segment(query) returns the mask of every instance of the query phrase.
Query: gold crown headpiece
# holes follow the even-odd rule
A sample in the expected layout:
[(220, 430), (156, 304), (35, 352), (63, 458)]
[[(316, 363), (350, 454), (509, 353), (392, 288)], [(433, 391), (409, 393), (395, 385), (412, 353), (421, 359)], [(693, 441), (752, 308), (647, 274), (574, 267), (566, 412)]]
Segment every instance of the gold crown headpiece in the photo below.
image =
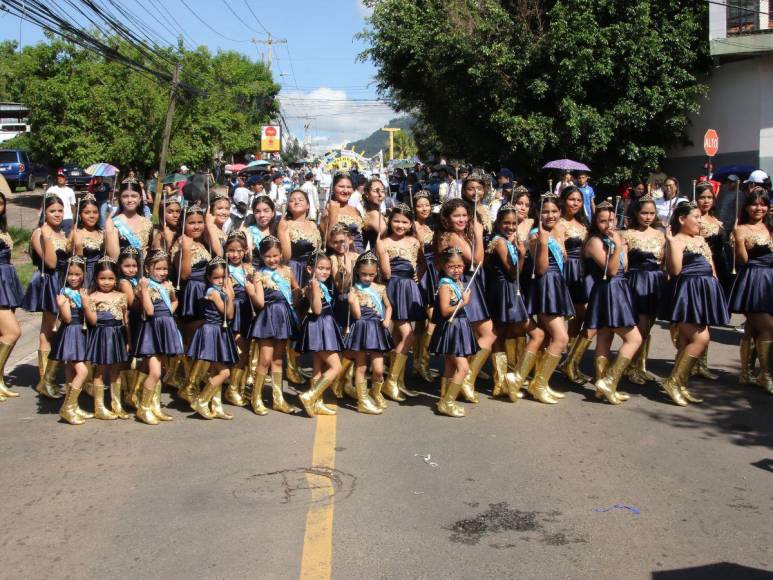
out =
[(72, 255), (68, 260), (69, 264), (73, 264), (83, 266), (85, 266), (86, 261), (83, 257), (75, 255)]
[(358, 264), (364, 262), (378, 262), (378, 258), (374, 252), (369, 250), (357, 257), (356, 263)]
[(220, 256), (216, 256), (210, 260), (208, 264), (208, 266), (226, 265), (226, 261)]
[(105, 254), (99, 258), (97, 263), (99, 264), (106, 263), (116, 264), (116, 260), (115, 260), (111, 257), (110, 256)]
[(95, 196), (92, 192), (88, 192), (82, 196), (78, 204), (82, 203), (87, 202), (96, 202), (97, 201)]
[(507, 202), (500, 206), (498, 213), (501, 213), (507, 211), (517, 211), (515, 206), (509, 202)]
[(241, 230), (231, 230), (227, 236), (226, 241), (230, 241), (236, 239), (245, 240), (246, 242), (246, 234)]
[(423, 189), (413, 195), (415, 201), (421, 198), (431, 199), (431, 194), (428, 190), (424, 189)]
[(271, 235), (267, 235), (262, 239), (260, 243), (261, 245), (266, 242), (279, 243), (279, 239), (275, 236)]
[(401, 211), (401, 212), (412, 213), (412, 209), (406, 204), (401, 202), (394, 205), (392, 209), (397, 209)]
[(165, 250), (161, 249), (156, 249), (158, 250), (152, 251), (148, 254), (147, 262), (151, 262), (163, 260), (169, 258), (169, 254)]
[(638, 198), (637, 202), (640, 204), (648, 202), (654, 202), (654, 199), (651, 194), (647, 193)]
[(190, 215), (191, 214), (204, 214), (206, 209), (202, 206), (200, 201), (196, 201), (196, 202), (190, 205), (186, 209), (186, 213)]
[(124, 256), (125, 255), (137, 257), (140, 255), (140, 252), (132, 246), (126, 246), (120, 251), (120, 255)]
[(444, 249), (442, 253), (447, 256), (454, 255), (463, 255), (462, 249), (456, 246), (450, 246), (445, 249)]
[(348, 225), (343, 222), (337, 222), (331, 227), (330, 231), (330, 235), (342, 235), (340, 234), (349, 235), (350, 233)]
[(605, 209), (612, 210), (613, 206), (611, 202), (607, 200), (606, 200), (596, 205), (596, 211)]

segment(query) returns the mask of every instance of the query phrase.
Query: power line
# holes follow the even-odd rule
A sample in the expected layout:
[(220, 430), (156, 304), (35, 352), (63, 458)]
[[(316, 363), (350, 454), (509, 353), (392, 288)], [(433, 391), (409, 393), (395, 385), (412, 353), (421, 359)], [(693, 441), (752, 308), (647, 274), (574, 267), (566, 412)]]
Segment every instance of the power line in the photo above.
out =
[(240, 21), (240, 23), (246, 27), (250, 30), (258, 34), (263, 34), (263, 32), (257, 30), (251, 26), (246, 23), (242, 16), (237, 13), (231, 6), (228, 0), (223, 0), (223, 2), (231, 13), (233, 14), (235, 18)]
[(298, 88), (298, 84), (292, 59), (289, 48), (289, 42), (284, 45), (288, 55), (288, 60), (290, 65), (290, 69), (292, 74), (294, 83), (297, 90), (301, 90), (299, 89)]
[(198, 43), (192, 38), (180, 24), (174, 16), (168, 9), (162, 1), (156, 0), (150, 0), (151, 3), (156, 9), (164, 12), (169, 21), (173, 23), (177, 29), (183, 36), (188, 38), (190, 47), (196, 47)]
[(258, 24), (263, 30), (266, 34), (270, 34), (269, 31), (263, 24), (252, 9), (247, 0), (243, 0), (245, 5), (249, 11), (255, 19)]
[(210, 30), (222, 38), (231, 42), (242, 43), (248, 43), (250, 40), (244, 40), (234, 39), (227, 36), (221, 33), (214, 28), (196, 13), (185, 0), (180, 0), (181, 3), (193, 14), (195, 18)]

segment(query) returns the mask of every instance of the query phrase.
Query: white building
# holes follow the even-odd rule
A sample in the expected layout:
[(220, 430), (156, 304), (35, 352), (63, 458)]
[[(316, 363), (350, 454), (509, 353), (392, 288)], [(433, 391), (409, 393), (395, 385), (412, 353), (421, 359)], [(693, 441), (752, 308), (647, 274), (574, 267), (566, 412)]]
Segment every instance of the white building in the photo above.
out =
[(715, 169), (724, 165), (739, 164), (753, 165), (773, 175), (773, 12), (773, 2), (766, 0), (733, 0), (709, 4), (709, 44), (714, 67), (709, 78), (703, 82), (709, 87), (705, 98), (700, 101), (700, 113), (693, 118), (688, 134), (693, 146), (672, 150), (663, 164), (665, 172), (678, 176), (685, 191), (689, 180), (706, 173), (704, 168), (708, 160), (703, 150), (703, 134), (711, 127), (719, 133), (719, 152), (712, 162)]

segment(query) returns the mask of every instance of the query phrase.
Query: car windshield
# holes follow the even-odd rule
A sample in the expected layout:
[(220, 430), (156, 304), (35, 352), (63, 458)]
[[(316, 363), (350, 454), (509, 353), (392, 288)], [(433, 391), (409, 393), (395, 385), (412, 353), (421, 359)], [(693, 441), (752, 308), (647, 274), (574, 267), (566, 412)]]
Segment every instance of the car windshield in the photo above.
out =
[(17, 163), (17, 156), (16, 152), (12, 151), (0, 151), (0, 163)]

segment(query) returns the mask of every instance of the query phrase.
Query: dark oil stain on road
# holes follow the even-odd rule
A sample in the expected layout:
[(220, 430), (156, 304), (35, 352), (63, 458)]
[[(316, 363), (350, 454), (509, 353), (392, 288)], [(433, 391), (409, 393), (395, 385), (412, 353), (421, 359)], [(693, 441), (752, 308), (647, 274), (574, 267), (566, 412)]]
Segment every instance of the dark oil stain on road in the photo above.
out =
[[(233, 490), (233, 494), (236, 500), (243, 504), (252, 504), (257, 503), (267, 506), (307, 506), (312, 503), (312, 489), (326, 488), (329, 492), (321, 496), (317, 503), (324, 502), (335, 496), (337, 501), (350, 497), (356, 486), (356, 476), (338, 470), (321, 467), (304, 468), (288, 469), (248, 476), (243, 483)], [(316, 476), (322, 483), (312, 486), (309, 481), (308, 475)]]
[[(531, 541), (531, 534), (537, 534), (539, 541), (551, 546), (560, 546), (572, 543), (583, 543), (587, 541), (582, 538), (570, 536), (568, 530), (548, 530), (545, 526), (559, 523), (560, 511), (545, 512), (531, 511), (523, 511), (510, 508), (506, 502), (490, 504), (488, 510), (466, 519), (459, 520), (446, 528), (451, 532), (450, 540), (454, 542), (469, 545), (476, 545), (485, 537), (493, 535), (514, 532), (524, 534), (519, 541)], [(488, 546), (498, 549), (514, 548), (518, 545), (511, 541), (500, 543), (492, 543)]]

